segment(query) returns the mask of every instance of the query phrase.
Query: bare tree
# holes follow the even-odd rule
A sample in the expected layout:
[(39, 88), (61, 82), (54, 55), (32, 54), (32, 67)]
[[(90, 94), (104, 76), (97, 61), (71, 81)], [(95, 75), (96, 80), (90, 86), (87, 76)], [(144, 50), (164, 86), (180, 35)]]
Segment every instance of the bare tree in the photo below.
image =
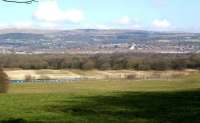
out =
[(19, 3), (32, 4), (34, 2), (39, 2), (36, 0), (25, 0), (21, 1), (15, 0), (1, 0), (5, 2), (15, 3)]

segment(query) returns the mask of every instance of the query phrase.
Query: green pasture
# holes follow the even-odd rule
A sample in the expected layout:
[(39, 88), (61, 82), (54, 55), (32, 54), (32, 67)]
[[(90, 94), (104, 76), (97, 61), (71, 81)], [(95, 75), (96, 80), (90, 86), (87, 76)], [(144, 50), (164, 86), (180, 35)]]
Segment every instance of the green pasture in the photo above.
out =
[(69, 83), (35, 83), (11, 84), (8, 94), (0, 94), (0, 123), (200, 123), (200, 78), (199, 74), (186, 77), (172, 80), (98, 80), (92, 80)]

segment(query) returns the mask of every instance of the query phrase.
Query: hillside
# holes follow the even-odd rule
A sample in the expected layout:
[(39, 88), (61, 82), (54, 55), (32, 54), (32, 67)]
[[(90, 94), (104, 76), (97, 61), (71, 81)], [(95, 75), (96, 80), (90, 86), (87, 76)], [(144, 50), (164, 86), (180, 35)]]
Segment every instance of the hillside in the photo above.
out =
[(153, 52), (182, 53), (195, 52), (199, 52), (200, 48), (200, 34), (196, 33), (186, 33), (164, 32), (143, 31), (131, 30), (102, 30), (90, 29), (68, 30), (54, 30), (56, 31), (50, 30), (51, 31), (45, 30), (21, 30), (9, 29), (11, 30), (0, 31), (0, 52), (5, 53), (9, 53), (13, 52), (18, 53), (61, 53), (65, 52), (70, 53), (98, 53), (123, 52)]

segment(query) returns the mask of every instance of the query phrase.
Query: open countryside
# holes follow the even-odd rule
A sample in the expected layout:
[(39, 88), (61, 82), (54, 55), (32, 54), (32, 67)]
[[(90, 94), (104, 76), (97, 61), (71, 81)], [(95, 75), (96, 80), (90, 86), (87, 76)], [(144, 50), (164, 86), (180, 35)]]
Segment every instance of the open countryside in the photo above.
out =
[(200, 123), (200, 14), (200, 0), (108, 0), (0, 0), (0, 123)]

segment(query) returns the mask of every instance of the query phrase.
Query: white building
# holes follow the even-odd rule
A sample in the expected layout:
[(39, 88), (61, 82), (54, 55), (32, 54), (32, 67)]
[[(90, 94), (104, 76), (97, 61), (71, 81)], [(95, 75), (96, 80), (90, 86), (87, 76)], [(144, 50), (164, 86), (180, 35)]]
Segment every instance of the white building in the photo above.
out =
[(134, 42), (131, 47), (128, 49), (133, 50), (137, 49), (136, 48), (136, 44)]

